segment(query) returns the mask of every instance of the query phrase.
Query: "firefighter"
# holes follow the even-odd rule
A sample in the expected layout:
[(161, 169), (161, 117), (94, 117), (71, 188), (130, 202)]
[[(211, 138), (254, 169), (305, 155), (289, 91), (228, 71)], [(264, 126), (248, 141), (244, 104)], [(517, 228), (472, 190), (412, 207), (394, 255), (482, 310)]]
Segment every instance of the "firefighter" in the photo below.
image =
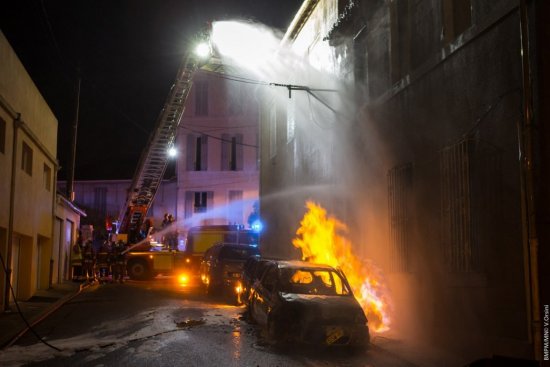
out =
[(97, 261), (96, 268), (98, 273), (97, 277), (98, 277), (100, 283), (104, 283), (111, 280), (111, 244), (109, 240), (105, 240), (101, 246), (99, 252), (97, 256)]
[(96, 258), (94, 249), (92, 241), (89, 240), (85, 242), (82, 253), (82, 260), (83, 278), (87, 281), (92, 283), (95, 279), (95, 264)]
[(124, 282), (124, 276), (126, 269), (126, 257), (124, 251), (126, 248), (124, 242), (119, 240), (115, 244), (113, 248), (112, 255), (112, 270), (113, 274), (112, 276), (113, 282), (117, 282), (122, 283)]

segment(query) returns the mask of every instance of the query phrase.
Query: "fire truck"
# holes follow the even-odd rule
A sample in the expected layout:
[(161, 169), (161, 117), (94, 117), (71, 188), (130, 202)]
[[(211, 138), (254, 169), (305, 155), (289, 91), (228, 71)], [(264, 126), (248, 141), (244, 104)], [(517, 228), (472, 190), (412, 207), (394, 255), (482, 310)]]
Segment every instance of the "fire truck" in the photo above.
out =
[(158, 117), (154, 128), (142, 153), (132, 180), (125, 203), (118, 218), (117, 240), (123, 240), (127, 245), (127, 270), (130, 278), (140, 280), (148, 279), (158, 274), (182, 274), (182, 281), (198, 272), (198, 264), (203, 252), (217, 240), (222, 241), (233, 238), (250, 238), (251, 232), (241, 227), (221, 226), (192, 228), (189, 232), (185, 251), (174, 251), (152, 241), (140, 241), (139, 234), (144, 220), (162, 180), (168, 163), (168, 152), (174, 145), (178, 127), (182, 119), (185, 106), (192, 84), (195, 73), (200, 69), (218, 73), (225, 73), (225, 67), (213, 54), (209, 40), (210, 30), (206, 29), (196, 37), (197, 48), (184, 56), (164, 105)]
[(131, 279), (138, 280), (145, 280), (150, 279), (160, 274), (169, 274), (176, 275), (179, 283), (198, 283), (200, 262), (204, 253), (215, 244), (219, 242), (258, 245), (259, 239), (258, 231), (251, 229), (246, 229), (241, 225), (207, 225), (193, 227), (188, 231), (184, 249), (177, 251), (168, 250), (163, 246), (148, 241), (143, 245), (138, 245), (136, 251), (127, 251), (127, 271)]

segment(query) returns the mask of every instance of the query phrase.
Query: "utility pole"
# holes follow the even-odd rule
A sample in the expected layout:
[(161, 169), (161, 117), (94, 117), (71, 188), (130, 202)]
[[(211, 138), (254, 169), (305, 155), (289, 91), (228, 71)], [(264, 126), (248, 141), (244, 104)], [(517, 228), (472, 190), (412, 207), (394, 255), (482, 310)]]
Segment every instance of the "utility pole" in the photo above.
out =
[(73, 122), (72, 130), (71, 149), (71, 153), (70, 162), (68, 167), (67, 188), (67, 194), (68, 198), (72, 203), (75, 199), (74, 184), (74, 177), (76, 156), (77, 136), (77, 132), (79, 120), (79, 113), (80, 95), (81, 83), (80, 70), (78, 70), (78, 78), (76, 94), (75, 109), (75, 114)]

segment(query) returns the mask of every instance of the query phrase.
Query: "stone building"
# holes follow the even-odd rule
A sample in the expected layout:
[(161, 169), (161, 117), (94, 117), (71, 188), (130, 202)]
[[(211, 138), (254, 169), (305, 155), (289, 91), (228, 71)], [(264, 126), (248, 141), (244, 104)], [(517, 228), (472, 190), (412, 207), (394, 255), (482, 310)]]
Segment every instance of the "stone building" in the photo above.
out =
[[(315, 200), (347, 224), (356, 253), (375, 262), (384, 272), (393, 300), (392, 328), (387, 337), (440, 348), (462, 363), (494, 354), (525, 358), (540, 358), (541, 340), (540, 307), (549, 296), (539, 285), (548, 280), (548, 271), (536, 268), (548, 257), (548, 202), (545, 146), (541, 143), (547, 139), (548, 108), (543, 106), (544, 86), (548, 85), (548, 51), (543, 42), (549, 34), (541, 16), (548, 7), (541, 2), (495, 1), (389, 1), (305, 0), (285, 35), (284, 42), (290, 50), (282, 63), (303, 59), (299, 72), (288, 74), (289, 90), (265, 93), (261, 114), (260, 196), (261, 214), (266, 224), (262, 245), (273, 255), (297, 256), (291, 244), (308, 199)], [(537, 226), (541, 242), (537, 249)], [(284, 199), (270, 200), (275, 195)]]

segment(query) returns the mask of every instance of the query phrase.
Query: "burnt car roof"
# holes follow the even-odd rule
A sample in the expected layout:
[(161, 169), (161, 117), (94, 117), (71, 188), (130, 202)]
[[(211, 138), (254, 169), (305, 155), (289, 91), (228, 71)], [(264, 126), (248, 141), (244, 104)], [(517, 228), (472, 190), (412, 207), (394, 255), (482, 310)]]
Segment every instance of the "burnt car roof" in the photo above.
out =
[(286, 260), (284, 261), (277, 261), (278, 267), (281, 268), (297, 268), (318, 269), (335, 270), (335, 268), (329, 265), (324, 264), (320, 264), (303, 261), (297, 260)]

